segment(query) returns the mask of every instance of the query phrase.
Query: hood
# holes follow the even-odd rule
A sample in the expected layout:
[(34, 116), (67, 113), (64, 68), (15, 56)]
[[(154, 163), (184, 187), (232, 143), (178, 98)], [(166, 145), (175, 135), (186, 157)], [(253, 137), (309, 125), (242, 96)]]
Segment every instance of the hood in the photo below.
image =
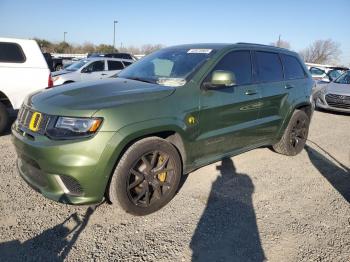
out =
[(105, 108), (115, 107), (128, 103), (134, 103), (141, 101), (160, 99), (170, 95), (174, 92), (175, 88), (171, 87), (161, 86), (156, 84), (146, 83), (138, 81), (119, 78), (114, 79), (109, 79), (90, 82), (80, 82), (55, 87), (51, 89), (41, 91), (40, 93), (35, 94), (29, 99), (27, 103), (36, 110), (45, 113), (55, 115), (78, 116), (91, 116), (98, 110)]
[(56, 71), (51, 73), (52, 78), (53, 77), (61, 75), (71, 73), (76, 71), (68, 71), (63, 69), (63, 70)]
[(328, 85), (327, 85), (326, 89), (327, 93), (329, 93), (341, 95), (345, 95), (350, 96), (350, 84), (339, 84), (333, 82)]

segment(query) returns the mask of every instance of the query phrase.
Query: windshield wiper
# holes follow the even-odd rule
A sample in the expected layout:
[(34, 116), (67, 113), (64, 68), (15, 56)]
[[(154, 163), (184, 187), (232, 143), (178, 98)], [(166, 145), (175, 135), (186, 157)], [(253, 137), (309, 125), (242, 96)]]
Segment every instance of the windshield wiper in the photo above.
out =
[(129, 79), (143, 82), (150, 83), (155, 83), (155, 81), (150, 80), (142, 78), (136, 77), (127, 77), (127, 79)]

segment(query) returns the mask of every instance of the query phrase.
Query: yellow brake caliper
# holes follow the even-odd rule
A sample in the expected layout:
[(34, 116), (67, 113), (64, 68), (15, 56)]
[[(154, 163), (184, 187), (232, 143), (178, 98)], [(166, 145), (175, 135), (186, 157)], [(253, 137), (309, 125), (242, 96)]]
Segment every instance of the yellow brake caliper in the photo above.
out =
[[(167, 173), (165, 172), (161, 172), (163, 173), (158, 174), (158, 179), (162, 182), (164, 182), (166, 178)], [(163, 155), (162, 157), (160, 154), (158, 161), (157, 166), (161, 165), (164, 161)]]

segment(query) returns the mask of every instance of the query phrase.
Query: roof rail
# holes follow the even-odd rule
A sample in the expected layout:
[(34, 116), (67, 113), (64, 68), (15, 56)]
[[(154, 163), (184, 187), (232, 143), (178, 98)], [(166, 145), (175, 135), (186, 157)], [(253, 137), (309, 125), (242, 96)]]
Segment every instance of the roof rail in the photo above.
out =
[(285, 48), (280, 47), (269, 45), (254, 43), (242, 42), (238, 42), (235, 44), (241, 44), (250, 45), (259, 46), (266, 47), (270, 47), (282, 49), (287, 49)]

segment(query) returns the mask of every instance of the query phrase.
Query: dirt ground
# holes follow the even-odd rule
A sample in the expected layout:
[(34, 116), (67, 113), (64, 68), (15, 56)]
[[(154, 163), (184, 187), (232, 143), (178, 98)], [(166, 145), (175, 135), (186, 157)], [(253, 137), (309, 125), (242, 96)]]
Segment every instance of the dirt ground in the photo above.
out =
[(170, 203), (160, 211), (145, 217), (135, 217), (127, 214), (118, 208), (105, 203), (97, 207), (63, 205), (46, 199), (27, 186), (19, 176), (15, 166), (16, 157), (9, 134), (0, 138), (0, 261), (200, 261), (350, 261), (350, 115), (346, 115), (322, 112), (315, 112), (311, 125), (309, 140), (304, 151), (296, 157), (288, 157), (277, 154), (266, 148), (260, 148), (226, 160), (202, 168), (185, 177), (180, 191)]

